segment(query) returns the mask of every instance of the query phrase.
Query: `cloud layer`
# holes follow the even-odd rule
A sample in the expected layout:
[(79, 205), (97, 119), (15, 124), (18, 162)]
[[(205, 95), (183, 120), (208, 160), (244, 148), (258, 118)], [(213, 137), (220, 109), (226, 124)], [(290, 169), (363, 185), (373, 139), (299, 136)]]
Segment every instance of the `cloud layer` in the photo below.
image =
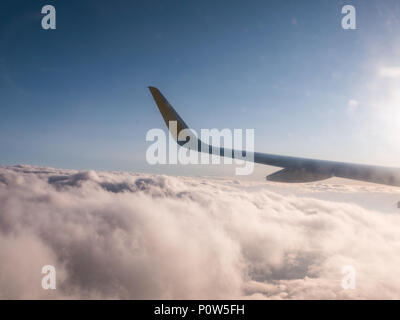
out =
[[(400, 298), (400, 212), (396, 207), (396, 199), (400, 201), (400, 191), (393, 188), (336, 184), (281, 185), (264, 182), (251, 182), (111, 172), (82, 172), (25, 166), (0, 167), (0, 298), (81, 298), (117, 298), (144, 299), (207, 298), (294, 299), (312, 298), (333, 299), (362, 298)], [(57, 273), (57, 290), (45, 290), (41, 289), (42, 265), (55, 265)], [(341, 285), (342, 267), (351, 264), (356, 270), (356, 290), (344, 290)]]

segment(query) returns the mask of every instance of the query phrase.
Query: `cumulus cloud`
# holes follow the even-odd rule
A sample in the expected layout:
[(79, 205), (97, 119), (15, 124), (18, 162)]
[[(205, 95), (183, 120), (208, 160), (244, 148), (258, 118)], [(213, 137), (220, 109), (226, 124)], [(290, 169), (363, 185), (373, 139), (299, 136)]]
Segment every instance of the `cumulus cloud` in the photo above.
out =
[[(84, 298), (149, 299), (202, 298), (297, 299), (310, 298), (335, 299), (360, 298), (400, 298), (400, 216), (394, 200), (400, 200), (400, 193), (397, 189), (368, 185), (321, 184), (287, 185), (257, 182), (178, 177), (115, 172), (82, 172), (25, 166), (0, 167), (0, 298)], [(41, 286), (41, 267), (49, 264), (55, 266), (57, 271), (57, 290), (43, 290)], [(341, 287), (342, 269), (346, 264), (356, 268), (356, 290), (346, 290)]]
[(381, 77), (388, 78), (396, 78), (400, 77), (400, 67), (383, 67), (379, 68), (379, 74)]

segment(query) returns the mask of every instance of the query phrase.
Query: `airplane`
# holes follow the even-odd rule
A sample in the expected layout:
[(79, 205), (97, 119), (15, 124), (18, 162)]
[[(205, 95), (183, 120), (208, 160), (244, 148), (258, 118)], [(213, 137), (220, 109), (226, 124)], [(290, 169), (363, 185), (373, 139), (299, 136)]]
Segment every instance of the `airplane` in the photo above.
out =
[[(395, 168), (379, 166), (331, 161), (302, 158), (296, 157), (254, 152), (254, 163), (262, 164), (282, 168), (282, 169), (267, 176), (266, 179), (269, 181), (289, 183), (302, 183), (319, 181), (335, 177), (343, 178), (392, 186), (400, 187), (400, 168)], [(187, 141), (180, 141), (176, 138), (183, 129), (190, 129), (167, 100), (157, 88), (149, 86), (149, 89), (161, 113), (168, 128), (170, 121), (177, 121), (177, 135), (173, 134), (176, 141), (180, 146), (187, 147)], [(205, 151), (211, 154), (216, 154), (221, 156), (234, 158), (235, 150), (225, 149), (208, 145), (196, 138), (199, 147), (197, 150)], [(400, 208), (400, 201), (397, 206)]]

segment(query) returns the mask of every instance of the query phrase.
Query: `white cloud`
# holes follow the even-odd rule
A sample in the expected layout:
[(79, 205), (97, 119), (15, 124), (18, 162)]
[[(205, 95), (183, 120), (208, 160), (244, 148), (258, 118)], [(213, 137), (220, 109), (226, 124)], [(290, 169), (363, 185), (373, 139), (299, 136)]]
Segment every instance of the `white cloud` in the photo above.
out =
[(379, 74), (381, 77), (390, 78), (396, 78), (400, 77), (400, 67), (383, 67), (379, 68)]
[(357, 110), (359, 106), (359, 102), (358, 101), (354, 99), (350, 99), (348, 102), (347, 109), (348, 114), (352, 115), (353, 114), (354, 114), (356, 110)]
[[(400, 195), (395, 188), (321, 183), (317, 184), (293, 185), (247, 182), (125, 173), (95, 172), (81, 172), (24, 166), (0, 167), (0, 298), (238, 298), (400, 298), (400, 216), (396, 214), (395, 201)], [(57, 268), (57, 290), (47, 291), (40, 289), (41, 267), (47, 263)], [(357, 290), (343, 290), (340, 285), (343, 265), (353, 265), (357, 271)]]

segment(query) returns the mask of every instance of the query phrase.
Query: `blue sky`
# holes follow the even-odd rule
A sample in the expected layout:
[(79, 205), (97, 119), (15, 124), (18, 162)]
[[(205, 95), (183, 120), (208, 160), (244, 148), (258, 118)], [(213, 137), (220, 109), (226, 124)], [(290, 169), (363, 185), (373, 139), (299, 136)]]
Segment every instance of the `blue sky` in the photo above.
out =
[[(158, 86), (188, 124), (194, 128), (254, 128), (256, 151), (334, 160), (400, 166), (400, 79), (400, 42), (399, 31), (400, 3), (396, 1), (336, 1), (332, 0), (298, 1), (175, 1), (85, 1), (15, 1), (0, 2), (0, 166), (20, 163), (63, 168), (168, 172), (166, 167), (148, 167), (144, 154), (149, 144), (145, 140), (146, 133), (150, 128), (165, 127), (147, 89), (148, 85)], [(357, 11), (357, 30), (343, 30), (341, 26), (341, 8), (346, 4), (353, 4)], [(41, 29), (41, 7), (46, 4), (54, 4), (57, 14), (57, 30)]]

